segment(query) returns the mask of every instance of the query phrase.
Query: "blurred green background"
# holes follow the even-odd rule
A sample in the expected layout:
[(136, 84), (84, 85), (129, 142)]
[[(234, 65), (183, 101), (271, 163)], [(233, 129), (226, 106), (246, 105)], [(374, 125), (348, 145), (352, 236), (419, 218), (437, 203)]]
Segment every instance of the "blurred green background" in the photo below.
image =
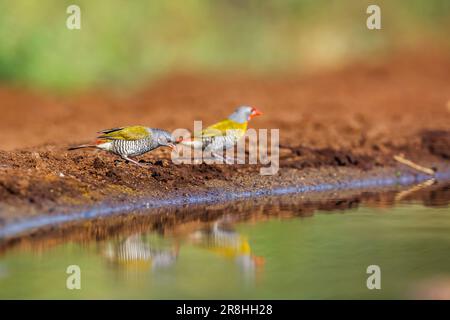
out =
[[(320, 67), (336, 66), (354, 59), (385, 53), (394, 49), (439, 43), (448, 46), (450, 25), (450, 0), (412, 0), (382, 1), (347, 0), (343, 1), (321, 0), (234, 0), (134, 1), (112, 0), (0, 0), (0, 81), (23, 85), (63, 90), (84, 88), (100, 85), (126, 86), (133, 85), (173, 72), (239, 72), (268, 74), (295, 70), (302, 71)], [(378, 4), (382, 11), (382, 31), (371, 31), (366, 28), (366, 9), (369, 4)], [(81, 7), (81, 30), (66, 29), (67, 7), (73, 3)]]

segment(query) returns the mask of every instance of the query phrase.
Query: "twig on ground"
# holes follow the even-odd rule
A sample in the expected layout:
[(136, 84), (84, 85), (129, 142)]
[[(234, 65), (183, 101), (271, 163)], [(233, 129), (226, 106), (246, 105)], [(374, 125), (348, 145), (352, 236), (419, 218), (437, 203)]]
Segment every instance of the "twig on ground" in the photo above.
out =
[(434, 170), (430, 168), (424, 167), (413, 162), (405, 158), (403, 154), (398, 154), (400, 155), (394, 155), (394, 159), (399, 162), (412, 168), (418, 171), (420, 171), (429, 175), (435, 175), (435, 171)]
[(430, 179), (425, 181), (417, 185), (415, 185), (410, 188), (406, 190), (400, 191), (395, 197), (395, 202), (398, 202), (402, 200), (409, 195), (415, 192), (430, 186), (434, 184), (437, 181), (433, 178)]

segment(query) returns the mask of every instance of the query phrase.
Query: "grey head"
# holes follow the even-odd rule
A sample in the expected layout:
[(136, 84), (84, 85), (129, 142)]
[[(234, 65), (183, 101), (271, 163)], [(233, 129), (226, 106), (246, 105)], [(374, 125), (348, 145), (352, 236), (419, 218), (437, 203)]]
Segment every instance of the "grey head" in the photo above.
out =
[(238, 123), (244, 123), (250, 120), (254, 117), (263, 114), (259, 110), (253, 107), (247, 106), (239, 106), (228, 118), (228, 119)]
[(169, 132), (165, 130), (153, 128), (148, 128), (149, 131), (152, 135), (152, 139), (156, 145), (157, 147), (162, 146), (166, 146), (174, 149), (176, 141), (173, 138), (170, 132)]

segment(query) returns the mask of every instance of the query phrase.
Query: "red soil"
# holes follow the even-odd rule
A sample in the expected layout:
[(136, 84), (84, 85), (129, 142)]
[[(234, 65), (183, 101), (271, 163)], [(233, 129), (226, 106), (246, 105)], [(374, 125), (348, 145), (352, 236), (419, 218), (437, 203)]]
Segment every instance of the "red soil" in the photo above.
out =
[[(136, 195), (163, 197), (172, 192), (183, 194), (215, 188), (242, 189), (256, 187), (270, 187), (295, 183), (315, 183), (333, 175), (333, 179), (339, 179), (346, 175), (358, 175), (397, 166), (391, 156), (402, 152), (408, 158), (425, 165), (450, 164), (450, 55), (433, 53), (421, 54), (410, 53), (397, 55), (384, 62), (357, 63), (340, 70), (300, 76), (296, 74), (270, 77), (195, 75), (177, 75), (163, 79), (133, 93), (102, 91), (62, 97), (52, 96), (17, 88), (0, 87), (0, 148), (5, 151), (0, 151), (0, 226), (22, 216), (38, 213), (49, 213), (106, 200), (125, 201)], [(168, 151), (160, 149), (140, 158), (152, 164), (149, 169), (141, 168), (119, 161), (112, 155), (90, 150), (67, 151), (68, 146), (93, 140), (98, 130), (111, 127), (136, 124), (168, 129), (185, 128), (192, 130), (193, 120), (203, 120), (206, 125), (224, 118), (237, 106), (242, 104), (255, 105), (265, 114), (251, 121), (253, 128), (280, 128), (280, 172), (274, 177), (260, 177), (257, 166), (195, 165), (175, 165), (170, 162)]]

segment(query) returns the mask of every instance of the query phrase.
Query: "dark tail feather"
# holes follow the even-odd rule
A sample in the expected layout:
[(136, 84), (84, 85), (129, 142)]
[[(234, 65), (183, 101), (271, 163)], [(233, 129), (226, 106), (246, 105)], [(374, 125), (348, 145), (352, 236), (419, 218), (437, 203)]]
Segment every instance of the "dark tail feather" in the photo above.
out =
[(74, 150), (84, 148), (97, 148), (97, 145), (91, 145), (85, 144), (87, 145), (81, 145), (68, 148), (69, 152), (71, 150)]
[(122, 130), (123, 129), (125, 128), (123, 127), (119, 127), (115, 128), (105, 129), (98, 132), (96, 133), (101, 133), (106, 134)]

